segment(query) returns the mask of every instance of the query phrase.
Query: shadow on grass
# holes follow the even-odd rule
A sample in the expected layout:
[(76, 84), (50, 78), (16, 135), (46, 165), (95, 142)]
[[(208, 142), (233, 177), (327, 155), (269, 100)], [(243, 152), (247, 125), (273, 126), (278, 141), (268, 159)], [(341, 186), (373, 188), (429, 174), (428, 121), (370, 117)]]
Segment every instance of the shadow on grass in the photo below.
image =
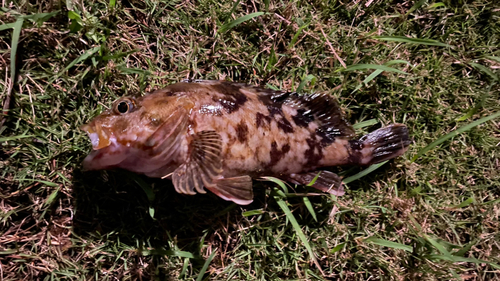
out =
[[(241, 219), (241, 212), (236, 210), (238, 206), (230, 202), (225, 201), (210, 193), (193, 196), (178, 194), (175, 190), (170, 180), (154, 179), (136, 175), (126, 171), (120, 170), (84, 172), (75, 169), (74, 176), (74, 189), (73, 194), (75, 205), (74, 223), (73, 227), (75, 234), (84, 237), (92, 236), (107, 237), (107, 239), (118, 239), (122, 242), (129, 245), (168, 249), (169, 242), (175, 241), (180, 249), (197, 254), (204, 238), (208, 234), (221, 231), (228, 226), (228, 215), (233, 222)], [(153, 189), (154, 198), (149, 199), (145, 191), (133, 180), (138, 177)]]

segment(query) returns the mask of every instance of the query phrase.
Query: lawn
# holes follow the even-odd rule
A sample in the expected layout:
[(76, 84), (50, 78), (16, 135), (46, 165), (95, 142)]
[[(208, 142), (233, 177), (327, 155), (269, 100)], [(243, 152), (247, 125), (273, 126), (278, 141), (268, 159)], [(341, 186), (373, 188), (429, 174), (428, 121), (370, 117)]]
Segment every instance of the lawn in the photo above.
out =
[[(0, 125), (0, 280), (465, 280), (500, 280), (500, 4), (493, 0), (461, 1), (281, 1), (141, 1), (59, 1), (39, 0), (35, 1), (2, 1), (0, 11), (0, 99), (4, 108)], [(321, 92), (335, 96), (359, 135), (395, 122), (407, 124), (414, 142), (405, 155), (373, 168), (333, 167), (346, 181), (346, 195), (338, 197), (300, 186), (286, 186), (274, 179), (254, 181), (255, 202), (241, 207), (211, 194), (191, 196), (177, 194), (170, 181), (149, 178), (121, 170), (82, 172), (81, 162), (91, 149), (90, 140), (79, 128), (123, 95), (140, 95), (187, 78), (228, 80), (306, 94)]]

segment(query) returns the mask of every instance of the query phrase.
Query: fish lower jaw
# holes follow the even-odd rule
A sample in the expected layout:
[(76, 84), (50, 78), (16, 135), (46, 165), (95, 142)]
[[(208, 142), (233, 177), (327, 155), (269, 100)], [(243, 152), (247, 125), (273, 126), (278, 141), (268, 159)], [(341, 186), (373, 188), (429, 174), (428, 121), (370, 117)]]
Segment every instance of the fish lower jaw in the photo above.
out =
[(97, 148), (99, 145), (99, 136), (98, 134), (94, 132), (95, 133), (89, 133), (88, 135), (91, 141), (91, 143), (93, 147), (93, 148)]
[(128, 157), (128, 154), (125, 147), (117, 142), (115, 138), (109, 138), (109, 144), (103, 148), (99, 148), (99, 145), (95, 146), (96, 143), (99, 144), (101, 140), (91, 134), (88, 135), (91, 139), (93, 147), (93, 151), (84, 159), (83, 164), (83, 171), (94, 170), (107, 169), (116, 167)]

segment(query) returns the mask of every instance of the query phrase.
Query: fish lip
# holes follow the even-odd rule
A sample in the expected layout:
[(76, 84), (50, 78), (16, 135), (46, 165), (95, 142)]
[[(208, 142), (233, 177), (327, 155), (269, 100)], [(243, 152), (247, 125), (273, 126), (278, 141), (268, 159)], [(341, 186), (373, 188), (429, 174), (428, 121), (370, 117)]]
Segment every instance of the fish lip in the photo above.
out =
[(85, 124), (80, 127), (81, 130), (85, 131), (90, 139), (93, 149), (93, 150), (97, 150), (110, 146), (112, 143), (109, 132), (108, 132), (102, 128), (99, 124), (91, 125), (93, 124)]

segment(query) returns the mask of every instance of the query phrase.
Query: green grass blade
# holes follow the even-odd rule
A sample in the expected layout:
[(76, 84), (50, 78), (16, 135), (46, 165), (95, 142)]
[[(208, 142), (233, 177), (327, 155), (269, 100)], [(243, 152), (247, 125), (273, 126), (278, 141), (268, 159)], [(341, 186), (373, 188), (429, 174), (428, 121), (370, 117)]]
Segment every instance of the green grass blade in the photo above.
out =
[(311, 85), (315, 85), (314, 84), (316, 80), (316, 77), (314, 75), (308, 74), (310, 75), (305, 76), (300, 83), (296, 90), (297, 93), (301, 93), (306, 84), (310, 81), (311, 81)]
[(441, 7), (445, 7), (446, 9), (446, 5), (442, 2), (436, 2), (438, 3), (434, 3), (428, 6), (427, 9), (430, 10), (434, 10)]
[(485, 56), (485, 58), (489, 58), (488, 59), (496, 61), (496, 62), (500, 62), (500, 57), (492, 56)]
[(352, 126), (355, 129), (359, 129), (370, 126), (374, 125), (378, 123), (378, 120), (376, 119), (371, 119), (367, 120), (360, 122), (357, 123)]
[(363, 85), (366, 85), (372, 80), (382, 73), (383, 73), (383, 70), (376, 70), (372, 73), (361, 82), (351, 93), (352, 94), (361, 89)]
[(23, 16), (24, 18), (32, 21), (36, 23), (38, 25), (36, 26), (41, 26), (44, 22), (57, 15), (60, 11), (53, 11), (55, 12), (45, 13), (39, 13), (31, 15), (25, 16)]
[(383, 239), (376, 238), (372, 236), (372, 237), (366, 239), (363, 241), (367, 242), (381, 246), (386, 247), (403, 250), (409, 252), (413, 252), (413, 247), (399, 243), (390, 241)]
[[(319, 270), (321, 270), (321, 268), (318, 263), (310, 245), (306, 237), (297, 221), (289, 208), (287, 204), (281, 197), (277, 196), (274, 197), (276, 201), (285, 214), (287, 218), (291, 223), (299, 238), (302, 242), (306, 248), (310, 256), (311, 260), (315, 263)], [(275, 190), (277, 189), (276, 187)]]
[(438, 46), (445, 47), (449, 47), (451, 48), (453, 46), (437, 41), (438, 40), (429, 39), (411, 38), (403, 36), (376, 36), (372, 37), (372, 38), (383, 41), (390, 41), (402, 43), (408, 43), (422, 45)]
[(369, 174), (379, 168), (383, 165), (389, 161), (385, 161), (380, 163), (372, 165), (366, 169), (354, 175), (344, 179), (342, 183), (347, 184), (354, 181), (359, 179)]
[(453, 205), (449, 207), (456, 208), (463, 208), (469, 206), (469, 205), (474, 203), (477, 201), (473, 198), (475, 197), (469, 197), (469, 198), (465, 200), (461, 203), (457, 205)]
[(150, 202), (154, 201), (155, 197), (155, 194), (153, 190), (149, 184), (144, 181), (141, 177), (135, 174), (129, 174), (128, 176), (132, 178), (136, 183), (138, 185), (142, 188), (147, 197)]
[(310, 23), (308, 23), (303, 25), (297, 30), (297, 31), (291, 41), (288, 46), (288, 49), (292, 49), (296, 42), (297, 42), (298, 38), (303, 30), (308, 27)]
[(48, 85), (52, 84), (52, 82), (53, 82), (66, 72), (72, 67), (77, 64), (83, 61), (84, 61), (97, 52), (102, 47), (98, 46), (86, 51), (80, 56), (74, 60), (65, 68), (60, 72), (53, 78), (48, 82)]
[(385, 65), (365, 64), (355, 64), (357, 65), (352, 65), (347, 67), (346, 69), (342, 68), (336, 71), (336, 72), (345, 71), (364, 70), (371, 69), (376, 69), (384, 71), (393, 72), (395, 72), (401, 74), (408, 74), (408, 73)]
[(0, 138), (0, 143), (2, 142), (16, 140), (24, 138), (35, 137), (35, 135), (20, 135), (18, 136), (6, 137)]
[(58, 188), (52, 192), (47, 199), (45, 203), (45, 206), (47, 206), (51, 205), (53, 201), (57, 198), (59, 191), (60, 188)]
[(428, 145), (417, 153), (412, 159), (412, 163), (413, 162), (426, 153), (442, 143), (458, 135), (459, 134), (469, 130), (479, 125), (496, 118), (500, 116), (500, 112), (497, 112), (489, 116), (482, 118), (471, 123), (456, 130), (451, 132), (440, 138)]
[(196, 279), (196, 281), (200, 281), (202, 280), (205, 273), (208, 268), (209, 265), (215, 256), (217, 252), (217, 250), (216, 248), (205, 262)]
[(450, 252), (442, 245), (434, 239), (429, 236), (425, 234), (422, 236), (443, 255), (451, 260), (453, 260), (453, 258)]
[(320, 174), (321, 174), (321, 171), (319, 171), (319, 173), (318, 171), (316, 175), (306, 186), (310, 187), (310, 186), (314, 185), (314, 184), (317, 180), (318, 179)]
[(330, 249), (330, 254), (333, 254), (340, 251), (341, 250), (345, 247), (346, 243), (342, 243), (337, 245), (331, 250)]
[[(362, 81), (351, 93), (352, 94), (358, 90), (364, 85), (366, 85), (371, 81), (381, 74), (384, 71), (380, 69), (377, 69)], [(408, 65), (410, 65), (410, 63), (404, 60), (391, 60), (384, 64), (384, 65), (388, 66), (399, 63), (404, 63)]]
[(255, 209), (257, 210), (252, 210), (243, 212), (242, 215), (242, 216), (246, 217), (251, 216), (264, 214), (265, 212), (261, 209)]
[(9, 23), (1, 25), (0, 26), (0, 31), (2, 31), (8, 29), (14, 28), (16, 24), (16, 22), (12, 23)]
[(169, 250), (163, 249), (159, 248), (161, 249), (154, 249), (148, 250), (146, 249), (141, 251), (141, 255), (146, 256), (156, 255), (159, 256), (173, 256), (191, 259), (195, 259), (196, 258), (191, 252), (176, 250)]
[(317, 222), (317, 219), (315, 211), (308, 197), (303, 197), (303, 201), (306, 207), (312, 216), (315, 221)]
[(406, 14), (407, 15), (411, 14), (412, 13), (423, 6), (427, 0), (420, 0), (411, 7)]
[(16, 71), (16, 58), (18, 46), (20, 35), (24, 21), (23, 17), (19, 17), (14, 24), (13, 29), (11, 48), (10, 61), (10, 66), (11, 74), (10, 72), (11, 85), (14, 86), (14, 82)]
[(244, 22), (256, 17), (266, 14), (265, 12), (256, 12), (241, 17), (235, 20), (225, 24), (221, 26), (221, 27), (218, 32), (219, 33), (224, 33), (231, 29), (232, 28)]
[(471, 63), (469, 64), (478, 70), (486, 74), (491, 77), (494, 81), (499, 81), (499, 77), (488, 68), (480, 64), (476, 63)]
[(273, 182), (277, 184), (281, 187), (283, 191), (279, 190), (277, 190), (277, 192), (281, 192), (280, 194), (282, 194), (285, 198), (286, 196), (284, 192), (288, 193), (288, 189), (285, 184), (284, 182), (277, 178), (271, 177), (262, 177), (262, 179)]

